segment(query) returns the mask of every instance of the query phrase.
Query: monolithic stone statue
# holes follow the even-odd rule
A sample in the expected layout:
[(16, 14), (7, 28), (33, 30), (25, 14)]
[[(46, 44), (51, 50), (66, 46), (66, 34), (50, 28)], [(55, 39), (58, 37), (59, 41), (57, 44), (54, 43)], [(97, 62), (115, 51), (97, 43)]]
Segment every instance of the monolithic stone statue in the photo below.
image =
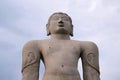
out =
[(43, 78), (43, 80), (81, 80), (80, 75), (78, 71), (78, 61), (81, 57), (83, 69), (83, 79), (86, 80), (100, 80), (99, 62), (98, 55), (98, 49), (95, 43), (87, 41), (84, 41), (70, 40), (70, 36), (73, 36), (73, 27), (71, 18), (66, 14), (61, 12), (57, 12), (59, 13), (53, 13), (55, 14), (51, 15), (48, 21), (47, 28), (47, 35), (49, 35), (52, 37), (48, 40), (36, 40), (30, 41), (27, 43), (25, 45), (23, 49), (22, 56), (22, 80), (39, 80), (39, 72), (40, 60), (43, 61), (45, 68), (45, 72)]

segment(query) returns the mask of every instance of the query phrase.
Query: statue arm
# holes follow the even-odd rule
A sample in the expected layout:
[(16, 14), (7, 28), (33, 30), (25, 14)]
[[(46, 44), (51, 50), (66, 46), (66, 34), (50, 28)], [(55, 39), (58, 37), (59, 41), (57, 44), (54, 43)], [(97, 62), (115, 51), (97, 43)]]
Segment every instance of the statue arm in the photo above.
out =
[(87, 42), (89, 43), (85, 44), (85, 46), (83, 50), (83, 53), (81, 55), (83, 70), (83, 79), (86, 80), (100, 80), (100, 76), (99, 65), (99, 58), (98, 49), (96, 45), (97, 44), (95, 44), (92, 42)]
[(40, 53), (36, 43), (36, 41), (32, 41), (28, 42), (28, 43), (24, 45), (22, 53), (22, 80), (39, 80), (39, 71), (40, 57)]

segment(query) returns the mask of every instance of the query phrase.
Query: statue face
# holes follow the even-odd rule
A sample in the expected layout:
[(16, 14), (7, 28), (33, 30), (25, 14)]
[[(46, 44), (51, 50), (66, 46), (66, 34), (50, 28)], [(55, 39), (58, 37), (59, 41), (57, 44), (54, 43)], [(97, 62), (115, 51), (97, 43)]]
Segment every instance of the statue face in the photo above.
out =
[(70, 20), (69, 16), (65, 15), (66, 14), (62, 14), (56, 13), (58, 14), (55, 14), (51, 17), (48, 25), (47, 26), (48, 29), (50, 34), (69, 34), (70, 35), (72, 31), (73, 26), (72, 28), (72, 22)]

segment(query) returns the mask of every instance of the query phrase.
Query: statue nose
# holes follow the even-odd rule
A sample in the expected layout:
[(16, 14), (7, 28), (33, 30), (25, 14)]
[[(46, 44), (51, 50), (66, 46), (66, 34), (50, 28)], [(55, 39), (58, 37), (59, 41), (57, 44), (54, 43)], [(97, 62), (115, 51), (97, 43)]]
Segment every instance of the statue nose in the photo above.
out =
[(63, 23), (62, 19), (61, 21), (57, 22), (59, 23)]
[(60, 17), (58, 21), (59, 23), (63, 23), (62, 19)]

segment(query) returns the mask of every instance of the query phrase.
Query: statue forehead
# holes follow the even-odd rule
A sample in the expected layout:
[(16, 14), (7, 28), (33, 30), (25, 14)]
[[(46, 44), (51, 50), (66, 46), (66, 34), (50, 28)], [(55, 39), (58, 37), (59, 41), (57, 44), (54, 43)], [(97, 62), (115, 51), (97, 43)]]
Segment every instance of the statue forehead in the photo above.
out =
[(51, 17), (62, 17), (60, 16), (65, 17), (69, 18), (69, 17), (67, 14), (63, 13), (53, 13), (55, 14), (51, 15)]
[(60, 12), (55, 12), (57, 13), (53, 13), (49, 18), (48, 22), (50, 22), (50, 20), (54, 17), (60, 17), (69, 18), (70, 22), (72, 22), (71, 18), (68, 14)]

